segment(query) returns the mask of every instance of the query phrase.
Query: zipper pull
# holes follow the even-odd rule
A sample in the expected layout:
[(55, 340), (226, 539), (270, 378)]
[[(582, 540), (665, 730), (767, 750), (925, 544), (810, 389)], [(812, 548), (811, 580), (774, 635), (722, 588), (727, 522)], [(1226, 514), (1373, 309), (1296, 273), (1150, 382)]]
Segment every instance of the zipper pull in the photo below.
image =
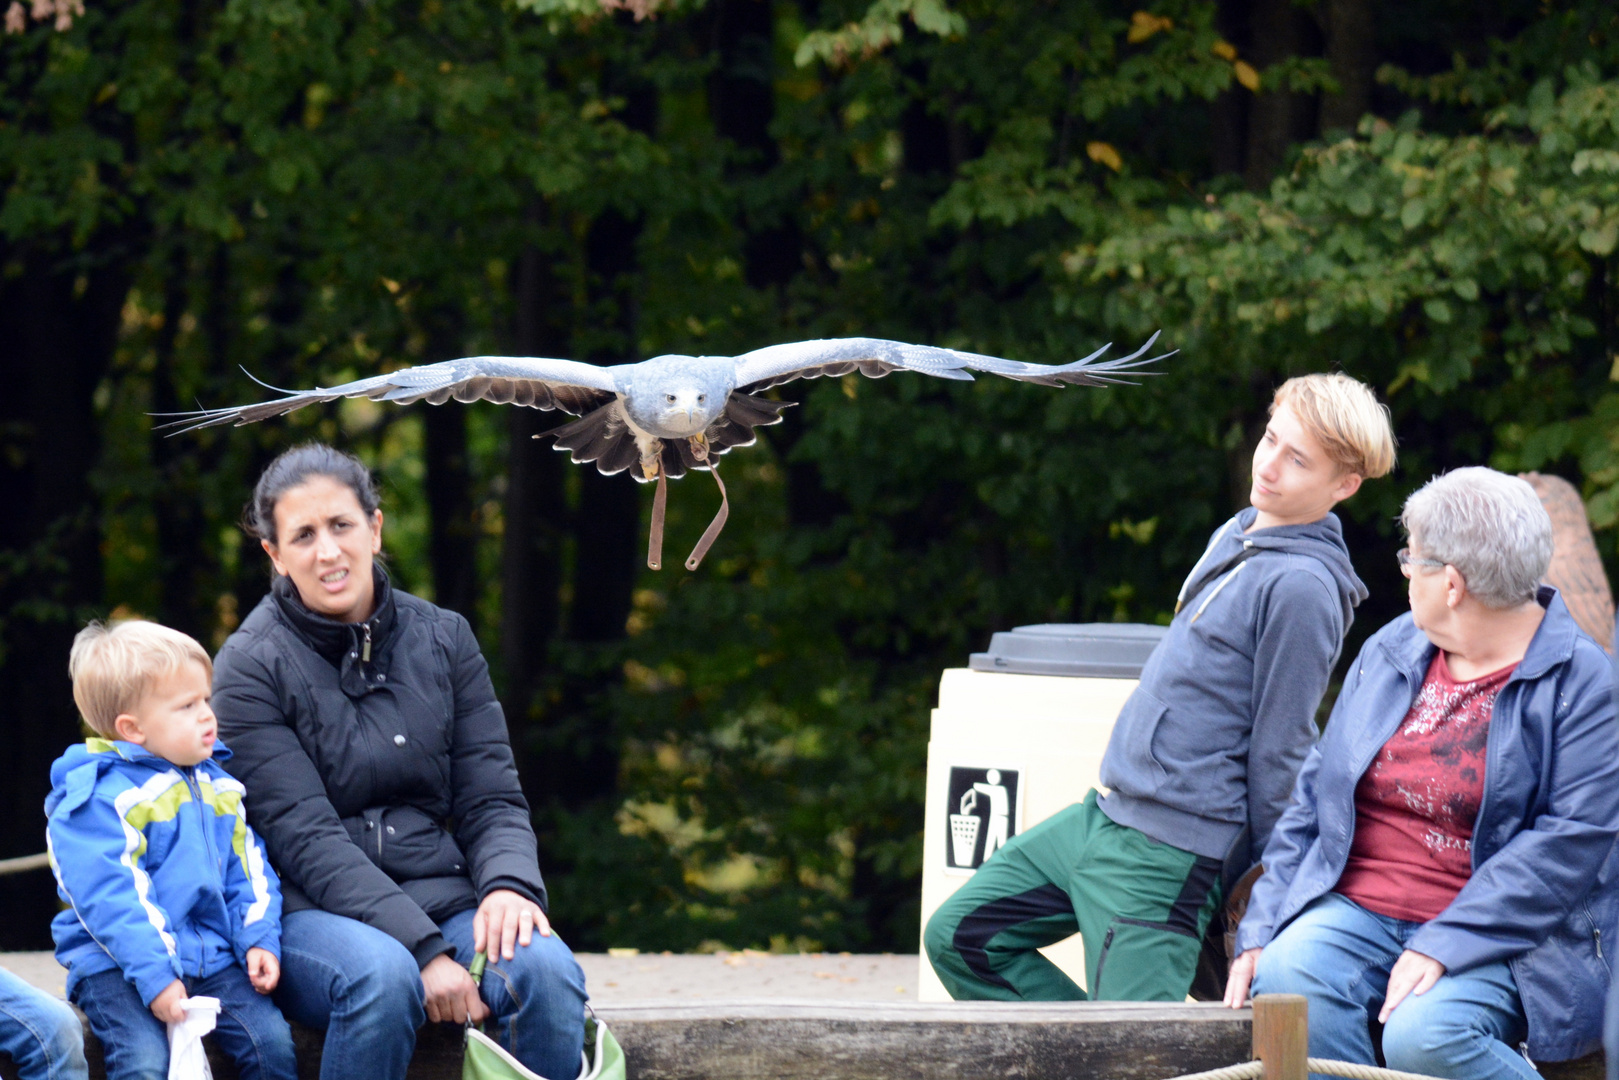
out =
[(1603, 959), (1602, 938), (1602, 934), (1600, 928), (1593, 928), (1593, 932), (1595, 945), (1596, 954), (1598, 959)]
[(371, 628), (368, 622), (362, 625), (364, 638), (363, 642), (361, 659), (363, 663), (369, 663), (371, 656)]

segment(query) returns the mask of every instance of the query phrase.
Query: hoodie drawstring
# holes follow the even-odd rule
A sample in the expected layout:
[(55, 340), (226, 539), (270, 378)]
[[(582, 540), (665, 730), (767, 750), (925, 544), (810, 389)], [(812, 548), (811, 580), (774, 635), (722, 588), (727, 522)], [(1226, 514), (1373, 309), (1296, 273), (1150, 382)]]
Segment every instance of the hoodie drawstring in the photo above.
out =
[(1232, 526), (1237, 523), (1237, 518), (1233, 517), (1210, 541), (1204, 552), (1188, 574), (1177, 596), (1177, 602), (1174, 610), (1177, 615), (1184, 605), (1188, 590), (1196, 578), (1200, 569)]
[(1232, 580), (1248, 565), (1248, 560), (1243, 560), (1213, 588), (1192, 617), (1191, 622), (1195, 623), (1207, 607)]

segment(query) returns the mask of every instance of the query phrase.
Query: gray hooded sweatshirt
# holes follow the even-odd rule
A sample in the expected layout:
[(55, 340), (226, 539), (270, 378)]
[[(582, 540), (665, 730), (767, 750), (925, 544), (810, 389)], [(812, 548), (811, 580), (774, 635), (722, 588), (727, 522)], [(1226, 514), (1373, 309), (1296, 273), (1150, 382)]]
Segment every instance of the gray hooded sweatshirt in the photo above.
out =
[(1315, 715), (1354, 612), (1368, 592), (1353, 570), (1338, 519), (1332, 513), (1314, 523), (1243, 532), (1258, 515), (1250, 506), (1218, 529), (1181, 590), (1178, 613), (1142, 671), (1140, 684), (1120, 712), (1101, 766), (1100, 781), (1112, 791), (1099, 802), (1109, 819), (1175, 847), (1225, 862), (1228, 874), (1240, 874), (1249, 864), (1248, 852), (1260, 853), (1290, 798), (1296, 775), (1318, 734)]

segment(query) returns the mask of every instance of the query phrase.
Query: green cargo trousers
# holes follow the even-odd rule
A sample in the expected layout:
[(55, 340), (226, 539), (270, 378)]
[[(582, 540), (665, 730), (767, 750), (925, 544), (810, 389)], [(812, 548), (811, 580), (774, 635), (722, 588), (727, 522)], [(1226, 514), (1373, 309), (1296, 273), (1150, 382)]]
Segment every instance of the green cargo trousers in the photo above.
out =
[(1088, 994), (1036, 950), (1080, 932), (1083, 937), (1090, 1000), (1183, 1001), (1193, 981), (1204, 934), (1221, 900), (1221, 863), (1156, 841), (1137, 830), (1114, 823), (1099, 808), (1095, 789), (1086, 798), (1010, 840), (934, 913), (927, 925), (923, 945), (936, 972), (953, 999), (1048, 1001), (1085, 1000)]

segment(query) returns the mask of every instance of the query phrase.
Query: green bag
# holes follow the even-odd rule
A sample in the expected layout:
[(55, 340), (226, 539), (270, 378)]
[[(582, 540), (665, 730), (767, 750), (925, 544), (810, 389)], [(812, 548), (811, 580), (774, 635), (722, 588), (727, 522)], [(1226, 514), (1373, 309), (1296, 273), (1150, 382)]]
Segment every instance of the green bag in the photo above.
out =
[[(493, 1039), (470, 1022), (466, 1025), (462, 1080), (548, 1080), (524, 1066)], [(626, 1065), (621, 1047), (607, 1026), (599, 1020), (587, 1007), (582, 1065), (577, 1080), (626, 1080)], [(487, 957), (480, 951), (469, 969), (474, 981), (480, 984)]]

